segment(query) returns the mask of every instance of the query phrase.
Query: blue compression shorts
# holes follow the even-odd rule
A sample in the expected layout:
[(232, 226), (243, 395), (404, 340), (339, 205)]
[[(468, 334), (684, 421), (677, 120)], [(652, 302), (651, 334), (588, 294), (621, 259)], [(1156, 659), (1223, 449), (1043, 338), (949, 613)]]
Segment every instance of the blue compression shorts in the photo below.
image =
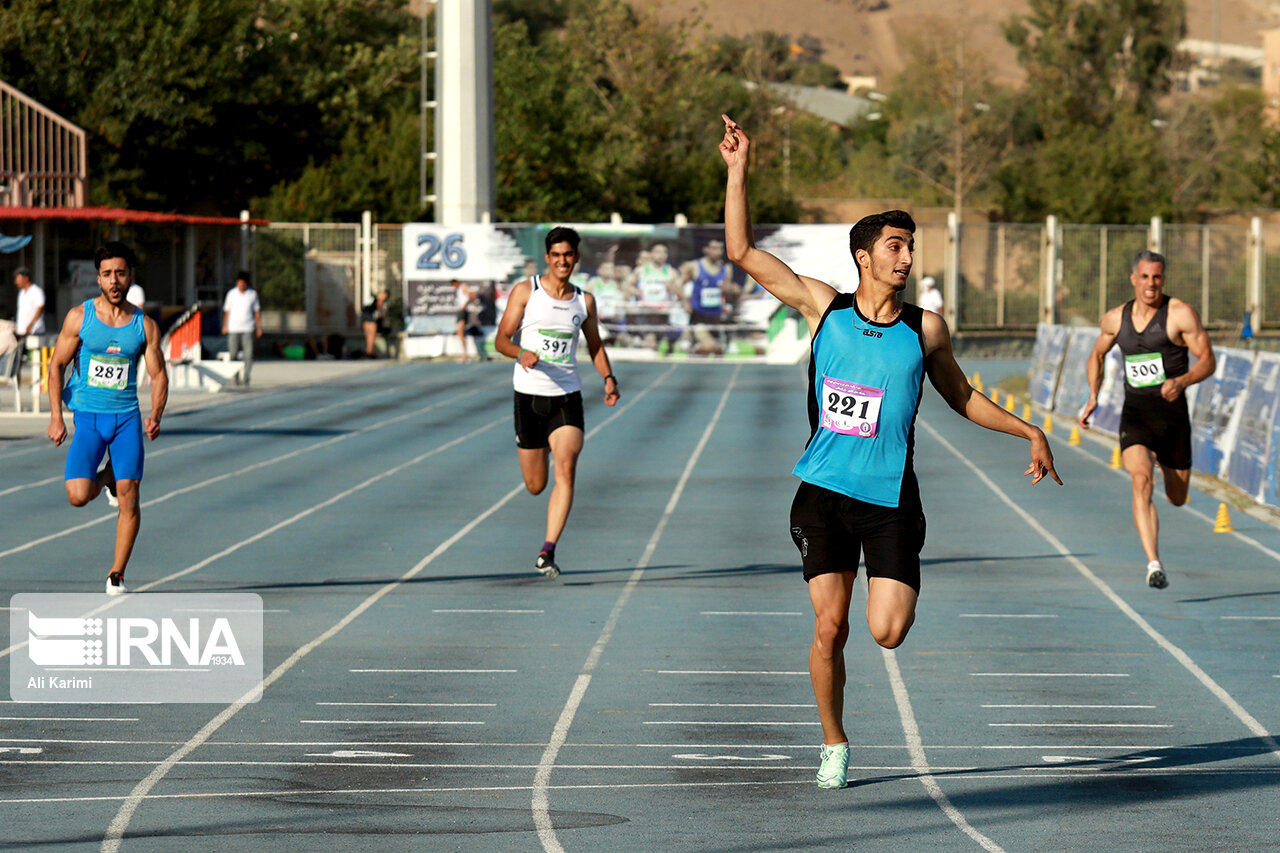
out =
[(140, 410), (124, 413), (96, 413), (79, 411), (75, 412), (75, 431), (68, 451), (64, 479), (94, 479), (105, 452), (110, 449), (112, 467), (117, 480), (141, 480), (144, 466), (143, 431)]

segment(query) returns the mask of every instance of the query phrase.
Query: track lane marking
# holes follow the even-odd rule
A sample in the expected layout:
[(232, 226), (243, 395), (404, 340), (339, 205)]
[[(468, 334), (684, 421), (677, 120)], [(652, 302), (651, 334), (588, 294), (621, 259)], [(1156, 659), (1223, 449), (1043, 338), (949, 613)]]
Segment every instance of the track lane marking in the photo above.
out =
[[(1171, 656), (1227, 708), (1245, 728), (1267, 745), (1273, 757), (1280, 760), (1280, 745), (1267, 729), (1194, 661), (1188, 654), (1157, 630), (1107, 583), (1078, 558), (1050, 531), (1033, 516), (1009, 497), (989, 476), (963, 454), (940, 433), (924, 420), (920, 418), (919, 423), (945, 448), (958, 459), (1029, 527), (1038, 534), (1109, 600), (1144, 633)], [(1247, 540), (1265, 551), (1271, 550)], [(1270, 552), (1279, 560), (1280, 555)]]
[[(118, 853), (124, 834), (137, 810), (157, 784), (188, 755), (207, 741), (218, 730), (310, 653), (336, 635), (380, 600), (422, 572), (435, 560), (525, 489), (522, 482), (457, 531), (395, 581), (387, 584), (368, 596), (331, 627), (293, 652), (256, 686), (213, 718), (168, 757), (154, 766), (153, 770), (132, 789), (109, 824), (100, 847), (101, 853)], [(675, 371), (674, 365), (588, 434), (594, 435), (621, 416)], [(370, 483), (412, 464), (411, 460), (365, 482)]]
[(568, 732), (598, 664), (631, 595), (643, 576), (696, 464), (709, 440), (724, 410), (741, 370), (739, 364), (734, 370), (713, 414), (688, 460), (651, 537), (634, 569), (619, 595), (596, 642), (591, 649), (557, 721), (534, 778), (531, 807), (540, 842), (546, 853), (564, 853), (555, 832), (548, 805), (549, 778), (560, 750), (567, 740)]
[[(487, 386), (462, 393), (445, 401), (440, 401), (369, 426), (306, 446), (274, 458), (265, 460), (176, 489), (158, 497), (143, 501), (140, 507), (147, 508), (255, 470), (266, 468), (279, 463), (385, 427), (406, 419), (488, 390)], [(116, 519), (118, 514), (107, 514), (97, 518), (30, 541), (18, 546), (0, 552), (0, 559)]]

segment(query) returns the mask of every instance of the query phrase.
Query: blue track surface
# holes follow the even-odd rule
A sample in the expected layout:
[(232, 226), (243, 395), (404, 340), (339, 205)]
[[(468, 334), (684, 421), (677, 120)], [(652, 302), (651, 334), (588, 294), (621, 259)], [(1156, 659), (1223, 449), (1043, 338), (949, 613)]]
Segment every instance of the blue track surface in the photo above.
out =
[[(847, 848), (922, 851), (1279, 850), (1280, 532), (1238, 512), (1233, 535), (1212, 533), (1216, 500), (1197, 492), (1184, 510), (1158, 501), (1169, 590), (1146, 588), (1126, 478), (1108, 469), (1109, 447), (1051, 437), (1065, 487), (1025, 480), (1026, 443), (963, 422), (926, 389), (915, 452), (929, 526), (918, 622), (902, 648), (885, 653), (866, 635), (856, 600), (845, 717), (853, 748), (850, 789), (822, 792), (813, 783), (821, 734), (805, 667), (812, 615), (785, 519), (796, 483), (789, 473), (807, 438), (802, 368), (681, 363), (619, 366), (623, 403), (608, 410), (591, 382), (576, 504), (557, 556), (565, 574), (550, 582), (531, 571), (543, 530), (546, 498), (524, 494), (513, 449), (509, 365), (402, 365), (344, 381), (264, 393), (166, 419), (163, 437), (148, 448), (142, 529), (128, 575), (136, 591), (259, 593), (266, 609), (265, 698), (245, 706), (0, 704), (0, 849), (400, 850), (739, 851)], [(16, 441), (0, 446), (0, 577), (8, 593), (100, 590), (115, 527), (105, 500), (78, 511), (67, 506), (60, 479), (65, 450)], [(1027, 365), (971, 362), (988, 384)]]

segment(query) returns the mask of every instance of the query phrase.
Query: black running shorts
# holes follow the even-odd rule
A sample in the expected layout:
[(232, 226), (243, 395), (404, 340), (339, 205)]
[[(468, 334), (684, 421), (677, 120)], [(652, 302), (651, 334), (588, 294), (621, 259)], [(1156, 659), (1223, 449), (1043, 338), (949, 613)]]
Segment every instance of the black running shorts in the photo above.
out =
[(1189, 470), (1192, 466), (1191, 441), (1191, 428), (1185, 396), (1171, 402), (1159, 399), (1135, 401), (1131, 399), (1126, 401), (1122, 409), (1119, 427), (1119, 444), (1122, 451), (1130, 446), (1141, 445), (1155, 453), (1157, 461), (1163, 466), (1176, 470)]
[(514, 421), (517, 447), (524, 449), (538, 449), (549, 447), (548, 436), (561, 426), (573, 426), (584, 430), (583, 402), (581, 392), (574, 392), (566, 395), (552, 396), (530, 395), (515, 391), (514, 410)]
[(886, 507), (864, 502), (803, 481), (793, 501), (790, 518), (792, 538), (800, 552), (806, 582), (818, 575), (833, 572), (857, 571), (860, 553), (865, 555), (868, 577), (883, 577), (899, 581), (920, 592), (920, 566), (919, 555), (925, 541), (926, 523), (921, 506)]

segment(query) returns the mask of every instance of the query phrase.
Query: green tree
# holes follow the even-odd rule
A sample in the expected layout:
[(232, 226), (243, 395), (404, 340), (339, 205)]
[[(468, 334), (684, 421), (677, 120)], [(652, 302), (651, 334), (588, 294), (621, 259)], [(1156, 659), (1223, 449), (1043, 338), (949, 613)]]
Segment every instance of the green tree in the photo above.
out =
[(138, 0), (125, 4), (91, 0), (15, 0), (0, 7), (0, 77), (85, 128), (88, 138), (90, 202), (151, 207), (236, 207), (236, 199), (245, 200), (245, 188), (270, 182), (275, 164), (270, 152), (253, 141), (270, 125), (257, 86), (245, 85), (269, 70), (253, 24), (259, 5), (251, 0), (193, 0), (180, 4), (159, 0)]
[(722, 128), (719, 113), (728, 111), (748, 127), (758, 128), (769, 161), (762, 164), (755, 212), (759, 221), (788, 221), (797, 212), (781, 182), (783, 127), (771, 111), (779, 105), (761, 90), (748, 90), (741, 81), (718, 71), (713, 51), (693, 38), (693, 22), (665, 26), (651, 14), (638, 14), (621, 0), (595, 0), (590, 14), (573, 15), (563, 30), (531, 44), (523, 21), (496, 23), (494, 37), (498, 192), (498, 216), (509, 221), (600, 221), (616, 211), (629, 221), (663, 222), (682, 212), (693, 221), (716, 221), (723, 205), (723, 172), (716, 148)]
[(1161, 95), (1169, 91), (1177, 43), (1185, 32), (1184, 0), (1030, 0), (1028, 15), (1013, 16), (1004, 31), (1013, 46), (1028, 77), (1019, 111), (1010, 123), (1016, 148), (996, 175), (1005, 219), (1038, 219), (1052, 212), (1076, 222), (1141, 222), (1156, 214), (1176, 213), (1168, 161), (1153, 122)]

